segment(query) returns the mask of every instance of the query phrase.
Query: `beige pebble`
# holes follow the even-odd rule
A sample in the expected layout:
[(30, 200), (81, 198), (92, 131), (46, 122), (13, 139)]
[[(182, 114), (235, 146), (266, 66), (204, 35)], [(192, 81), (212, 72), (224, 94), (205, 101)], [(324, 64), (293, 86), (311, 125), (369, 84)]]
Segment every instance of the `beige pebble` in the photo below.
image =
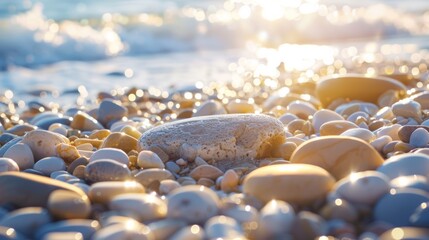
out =
[(166, 240), (167, 239), (175, 233), (187, 226), (185, 222), (174, 219), (169, 219), (167, 218), (165, 219), (153, 222), (148, 225), (152, 231), (155, 238), (154, 239)]
[(140, 183), (133, 181), (127, 181), (123, 182), (115, 181), (107, 181), (95, 183), (91, 185), (89, 191), (88, 196), (92, 203), (107, 203), (115, 197), (121, 194), (132, 193), (145, 193), (145, 189)]
[(61, 170), (66, 170), (66, 165), (63, 159), (62, 159), (58, 157), (46, 157), (41, 159), (35, 163), (33, 168), (38, 171), (39, 171), (45, 175), (48, 176), (53, 172)]
[(168, 194), (175, 189), (179, 188), (181, 185), (177, 182), (173, 180), (169, 179), (164, 180), (160, 181), (160, 185), (159, 188), (160, 194), (168, 195), (166, 194)]
[(324, 198), (335, 183), (335, 179), (325, 170), (317, 166), (306, 164), (284, 164), (280, 165), (274, 165), (262, 167), (255, 170), (246, 176), (243, 183), (243, 192), (255, 197), (265, 203), (274, 199), (286, 201), (286, 202), (295, 204), (304, 205), (309, 204), (316, 200)]
[(78, 151), (75, 146), (70, 145), (70, 144), (61, 143), (57, 145), (56, 146), (56, 156), (57, 156), (63, 159), (65, 162), (70, 163), (74, 161), (76, 159), (80, 157), (80, 155)]
[(90, 215), (91, 207), (88, 197), (84, 195), (77, 194), (73, 192), (64, 190), (56, 190), (51, 193), (48, 200), (47, 206), (50, 213), (55, 217), (59, 219), (81, 219), (86, 218)]
[(43, 240), (84, 240), (82, 233), (78, 232), (73, 232), (69, 231), (67, 232), (52, 232), (45, 235), (44, 234)]
[(18, 143), (12, 146), (5, 152), (4, 157), (13, 159), (18, 165), (21, 170), (32, 168), (34, 164), (34, 159), (33, 154), (29, 146), (23, 143)]
[(355, 128), (347, 130), (340, 134), (342, 136), (355, 137), (360, 139), (364, 141), (369, 143), (376, 139), (376, 138), (375, 134), (367, 129), (359, 128)]
[(257, 107), (256, 106), (254, 103), (250, 103), (250, 102), (238, 99), (231, 101), (226, 105), (226, 109), (230, 114), (245, 113), (254, 113)]
[(219, 199), (215, 192), (212, 190), (203, 186), (184, 186), (173, 191), (169, 194), (167, 198), (168, 204), (168, 208), (167, 217), (171, 219), (178, 219), (186, 222), (191, 224), (204, 223), (208, 219), (214, 216), (218, 213), (219, 203), (220, 205)]
[(94, 148), (94, 146), (92, 144), (88, 143), (84, 143), (80, 145), (77, 145), (76, 148), (78, 150), (92, 151)]
[(100, 129), (102, 130), (97, 130), (92, 132), (88, 137), (90, 139), (102, 140), (108, 137), (111, 133), (111, 131), (107, 129)]
[(287, 125), (287, 127), (288, 131), (293, 134), (295, 135), (298, 133), (304, 133), (305, 135), (309, 135), (315, 132), (310, 122), (301, 119), (297, 119), (292, 121)]
[(351, 122), (344, 120), (333, 120), (335, 121), (330, 121), (325, 123), (321, 125), (320, 130), (320, 135), (322, 136), (335, 135), (339, 135), (344, 132), (350, 129), (355, 129), (359, 127), (355, 124)]
[(293, 101), (287, 105), (287, 113), (290, 113), (295, 115), (301, 118), (302, 119), (307, 119), (309, 115), (310, 116), (311, 116), (317, 111), (316, 109), (313, 105), (309, 103), (304, 101), (296, 100), (297, 101)]
[(144, 151), (139, 152), (138, 156), (137, 163), (139, 167), (144, 169), (153, 168), (158, 168), (162, 169), (166, 167), (165, 166), (163, 162), (156, 153), (146, 150), (142, 150)]
[(1, 157), (0, 160), (0, 172), (18, 171), (20, 170), (18, 165), (13, 159), (5, 157)]
[(223, 178), (221, 184), (221, 190), (228, 193), (229, 192), (231, 192), (236, 191), (239, 181), (239, 177), (235, 171), (231, 169), (228, 169), (223, 176)]
[(362, 111), (358, 111), (351, 114), (347, 117), (347, 121), (354, 122), (352, 123), (358, 124), (362, 122), (363, 122), (367, 121), (370, 117), (368, 113)]
[(143, 224), (136, 221), (132, 222), (130, 221), (126, 221), (121, 223), (109, 225), (97, 231), (91, 239), (94, 240), (112, 240), (127, 239), (150, 240), (156, 240), (150, 228)]
[(120, 181), (129, 180), (131, 177), (131, 173), (127, 166), (114, 160), (106, 159), (99, 159), (88, 164), (85, 169), (85, 179), (91, 182), (110, 181)]
[(197, 180), (203, 177), (215, 180), (219, 177), (223, 175), (223, 172), (219, 169), (218, 168), (211, 165), (201, 165), (192, 170), (189, 175), (194, 179)]
[(177, 160), (176, 159), (176, 164), (180, 166), (186, 166), (188, 164), (187, 161), (181, 158)]
[(167, 206), (165, 202), (161, 199), (155, 195), (142, 193), (128, 193), (126, 194), (122, 194), (115, 197), (111, 200), (109, 204), (109, 209), (119, 211), (128, 212), (134, 215), (141, 221), (151, 221), (159, 219), (165, 218), (167, 211)]
[(378, 103), (377, 102), (380, 96), (388, 90), (392, 90), (396, 92), (400, 95), (405, 95), (406, 87), (401, 83), (393, 79), (385, 77), (368, 77), (363, 75), (349, 74), (334, 77), (330, 76), (318, 81), (316, 85), (316, 94), (324, 106), (328, 106), (333, 100), (343, 98), (343, 99), (360, 100), (366, 102)]
[(297, 145), (293, 142), (286, 142), (286, 143), (279, 145), (278, 149), (277, 150), (276, 149), (277, 153), (276, 155), (284, 159), (290, 159), (291, 156), (293, 152), (297, 147)]
[(72, 173), (73, 175), (74, 176), (80, 179), (85, 179), (86, 166), (84, 165), (79, 165), (75, 167)]
[(194, 161), (197, 166), (206, 165), (208, 165), (208, 163), (202, 158), (197, 156)]
[(137, 139), (139, 139), (141, 136), (142, 135), (135, 127), (127, 125), (127, 126), (122, 127), (120, 131), (121, 132), (122, 132), (128, 135)]
[(375, 131), (373, 132), (378, 136), (376, 137), (380, 137), (386, 135), (387, 135), (394, 140), (398, 140), (400, 139), (399, 134), (399, 130), (401, 129), (401, 125), (397, 124), (392, 124), (394, 125), (386, 126), (382, 127), (378, 129)]
[(384, 146), (390, 142), (392, 142), (392, 138), (390, 136), (386, 135), (377, 138), (370, 143), (371, 146), (375, 149), (380, 152), (383, 150)]
[(18, 207), (37, 206), (45, 207), (48, 201), (49, 195), (54, 191), (59, 189), (71, 191), (81, 196), (85, 196), (84, 192), (78, 188), (69, 184), (46, 177), (38, 176), (37, 175), (19, 172), (0, 173), (0, 194), (2, 197), (0, 200), (0, 204), (12, 203)]
[(142, 170), (138, 173), (135, 176), (135, 180), (143, 185), (143, 186), (148, 187), (152, 182), (156, 181), (160, 182), (163, 180), (169, 179), (174, 180), (174, 177), (171, 172), (168, 171), (164, 169), (160, 169), (155, 168), (151, 169), (146, 169)]
[(100, 148), (117, 148), (122, 150), (127, 153), (133, 150), (137, 150), (137, 139), (124, 133), (115, 132), (115, 133), (110, 134), (103, 142)]
[[(75, 140), (73, 142), (76, 147), (79, 147), (80, 145), (87, 144), (91, 144), (93, 147), (98, 148), (102, 145), (103, 141), (101, 140), (95, 139), (83, 138), (79, 138)], [(89, 149), (87, 150), (91, 150), (93, 149)]]
[[(211, 180), (213, 179), (206, 178), (202, 177), (204, 178), (200, 178), (197, 182), (198, 185), (203, 185), (201, 186), (209, 187), (209, 188), (215, 185), (215, 181)], [(223, 177), (220, 177), (217, 179), (221, 178)]]
[(47, 131), (38, 129), (27, 133), (24, 137), (21, 143), (27, 144), (30, 148), (36, 161), (45, 157), (56, 156), (56, 145), (63, 143), (68, 143), (68, 139), (61, 135)]
[(203, 116), (212, 115), (226, 114), (227, 113), (225, 109), (222, 104), (218, 101), (214, 100), (209, 100), (207, 101), (202, 103), (195, 111), (192, 116), (193, 117)]
[(370, 145), (362, 140), (353, 137), (337, 136), (326, 136), (312, 139), (299, 146), (294, 152), (290, 160), (293, 163), (303, 163), (316, 165), (322, 167), (332, 174), (335, 178), (340, 179), (348, 175), (353, 172), (368, 170), (374, 170), (384, 162), (384, 160), (378, 152)]
[(224, 115), (206, 116), (172, 122), (155, 127), (145, 132), (140, 139), (140, 145), (142, 149), (148, 149), (152, 146), (160, 146), (172, 159), (184, 158), (184, 151), (181, 151), (182, 145), (187, 145), (186, 152), (191, 151), (193, 156), (199, 156), (207, 160), (220, 161), (227, 160), (228, 162), (219, 162), (219, 165), (230, 163), (231, 160), (257, 158), (271, 154), (271, 148), (283, 142), (285, 138), (282, 123), (276, 119), (265, 115), (251, 114), (228, 114)]
[(168, 161), (169, 161), (169, 157), (167, 153), (159, 147), (157, 146), (151, 146), (148, 150), (153, 152), (157, 154), (160, 159), (161, 157), (161, 159), (164, 163)]
[(104, 128), (97, 120), (88, 114), (84, 112), (80, 111), (78, 111), (74, 116), (72, 121), (70, 125), (73, 129), (78, 129), (82, 131), (90, 131), (102, 129)]
[(320, 127), (325, 123), (336, 120), (344, 120), (344, 118), (342, 116), (335, 112), (331, 110), (325, 109), (321, 109), (323, 110), (318, 110), (313, 116), (312, 124), (313, 124), (314, 131), (318, 133), (320, 131)]
[(286, 143), (292, 143), (296, 145), (297, 146), (299, 146), (305, 142), (305, 140), (301, 138), (295, 137), (290, 137), (286, 139)]
[(19, 136), (23, 136), (28, 132), (30, 132), (36, 129), (37, 129), (37, 127), (29, 124), (19, 124), (7, 129), (8, 130), (4, 132), (12, 134)]

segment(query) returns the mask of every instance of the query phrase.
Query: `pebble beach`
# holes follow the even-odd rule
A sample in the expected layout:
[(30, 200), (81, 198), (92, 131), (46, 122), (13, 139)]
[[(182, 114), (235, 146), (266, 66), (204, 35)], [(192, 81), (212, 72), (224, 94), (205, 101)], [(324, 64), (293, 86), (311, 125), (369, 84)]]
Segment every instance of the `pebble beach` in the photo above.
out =
[[(216, 240), (220, 239), (265, 240), (320, 240), (349, 239), (370, 240), (429, 239), (429, 53), (423, 44), (392, 43), (386, 40), (375, 43), (352, 42), (322, 45), (282, 43), (276, 46), (251, 46), (252, 53), (234, 52), (226, 64), (218, 59), (223, 50), (216, 53), (152, 56), (143, 61), (126, 56), (93, 62), (84, 62), (85, 68), (95, 68), (99, 75), (76, 73), (76, 81), (53, 81), (50, 74), (71, 67), (61, 63), (39, 68), (11, 54), (0, 77), (0, 121), (0, 239), (27, 240)], [(192, 67), (179, 63), (170, 69), (172, 61), (187, 62), (197, 68), (198, 57), (209, 72), (198, 76), (179, 82), (178, 68)], [(156, 80), (149, 83), (142, 72), (162, 65), (151, 77)], [(169, 69), (174, 79), (159, 83), (160, 73)], [(234, 13), (232, 5), (245, 3), (227, 1), (222, 7)], [(134, 64), (112, 70), (121, 61), (129, 63), (131, 58)], [(241, 19), (247, 16), (246, 8), (240, 7), (237, 14)], [(43, 83), (34, 88), (30, 79)], [(198, 10), (191, 13), (200, 18)], [(348, 9), (342, 8), (341, 13), (348, 13)], [(99, 66), (109, 66), (101, 71)]]

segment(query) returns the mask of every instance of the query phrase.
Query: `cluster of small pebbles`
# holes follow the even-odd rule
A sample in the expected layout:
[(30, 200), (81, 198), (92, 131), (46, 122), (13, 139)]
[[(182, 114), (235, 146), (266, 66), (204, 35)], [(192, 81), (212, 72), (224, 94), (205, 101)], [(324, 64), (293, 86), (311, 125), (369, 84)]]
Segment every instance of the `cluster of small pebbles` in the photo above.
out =
[(383, 76), (343, 75), (328, 76), (313, 84), (298, 85), (292, 88), (283, 87), (272, 93), (248, 96), (237, 91), (235, 97), (219, 97), (219, 88), (209, 94), (199, 87), (167, 94), (154, 94), (147, 90), (135, 88), (113, 93), (100, 92), (94, 105), (63, 108), (39, 102), (30, 102), (19, 112), (12, 100), (2, 96), (0, 122), (0, 239), (41, 239), (45, 240), (68, 239), (150, 239), (182, 240), (218, 239), (429, 239), (429, 91), (423, 83), (424, 79), (410, 78), (399, 75)]

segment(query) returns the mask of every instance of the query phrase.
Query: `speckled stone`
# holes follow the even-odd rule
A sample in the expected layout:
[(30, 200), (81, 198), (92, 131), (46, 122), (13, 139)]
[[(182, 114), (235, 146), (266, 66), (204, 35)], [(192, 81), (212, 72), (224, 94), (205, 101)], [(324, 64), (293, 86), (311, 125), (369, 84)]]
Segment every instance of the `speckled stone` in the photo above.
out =
[(0, 173), (0, 197), (0, 204), (12, 203), (20, 207), (39, 206), (45, 207), (48, 202), (49, 195), (54, 191), (59, 189), (71, 191), (81, 196), (85, 196), (84, 192), (78, 188), (69, 184), (46, 177), (38, 176), (33, 174), (17, 172)]
[(32, 151), (34, 157), (36, 161), (45, 157), (56, 156), (56, 145), (63, 143), (68, 143), (68, 139), (61, 135), (51, 132), (43, 130), (38, 129), (30, 132), (25, 135), (22, 142), (28, 145)]
[(167, 217), (173, 219), (179, 219), (188, 223), (194, 224), (199, 223), (204, 223), (208, 219), (214, 216), (218, 213), (220, 204), (219, 199), (215, 192), (212, 190), (203, 186), (186, 186), (174, 190), (169, 194), (167, 199), (168, 203), (167, 207), (168, 207)]
[(384, 160), (378, 152), (371, 146), (368, 143), (356, 138), (343, 136), (327, 136), (313, 139), (307, 141), (298, 147), (294, 152), (290, 160), (293, 163), (301, 163), (317, 165), (325, 169), (332, 174), (335, 178), (340, 179), (349, 175), (350, 173), (355, 172), (369, 170), (374, 170), (378, 167), (383, 164)]
[(291, 203), (302, 205), (310, 204), (314, 201), (325, 197), (336, 181), (327, 171), (317, 166), (306, 164), (282, 164), (280, 165), (272, 165), (259, 168), (247, 175), (243, 183), (243, 192), (255, 197), (263, 202), (267, 202), (273, 199), (282, 200)]
[(284, 142), (284, 135), (282, 123), (276, 119), (265, 115), (247, 114), (228, 114), (226, 115), (220, 115), (197, 117), (165, 124), (151, 129), (145, 132), (140, 139), (140, 147), (143, 149), (148, 149), (152, 146), (157, 146), (161, 148), (173, 159), (181, 158), (194, 160), (197, 155), (207, 160), (220, 161), (225, 160), (250, 159), (270, 155), (273, 147)]
[(106, 159), (99, 159), (88, 164), (85, 169), (85, 178), (89, 181), (93, 182), (110, 181), (121, 181), (130, 179), (131, 173), (127, 166), (118, 162), (114, 160)]
[(363, 75), (350, 75), (336, 76), (332, 77), (332, 76), (327, 77), (317, 82), (316, 87), (316, 94), (317, 96), (324, 106), (328, 106), (334, 99), (344, 99), (359, 100), (367, 102), (377, 103), (378, 98), (384, 93), (389, 90), (397, 91), (401, 95), (405, 95), (406, 87), (401, 83), (393, 79), (385, 77), (367, 77)]

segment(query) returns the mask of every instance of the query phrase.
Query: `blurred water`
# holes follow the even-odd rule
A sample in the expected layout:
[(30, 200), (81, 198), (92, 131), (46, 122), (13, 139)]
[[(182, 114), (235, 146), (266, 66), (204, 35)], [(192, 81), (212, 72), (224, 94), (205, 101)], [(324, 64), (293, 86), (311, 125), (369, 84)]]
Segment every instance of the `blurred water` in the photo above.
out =
[[(360, 1), (320, 0), (292, 0), (288, 1), (274, 0), (162, 0), (94, 0), (90, 1), (78, 0), (1, 0), (0, 5), (0, 71), (0, 90), (26, 91), (37, 86), (49, 85), (59, 89), (73, 88), (83, 84), (95, 89), (124, 85), (154, 86), (185, 85), (199, 81), (206, 82), (217, 80), (232, 81), (235, 75), (231, 72), (231, 65), (246, 56), (253, 55), (256, 59), (258, 51), (265, 48), (277, 48), (283, 44), (311, 44), (336, 48), (338, 53), (343, 48), (354, 46), (365, 52), (375, 44), (379, 50), (383, 44), (408, 49), (407, 55), (417, 51), (423, 56), (428, 48), (429, 20), (429, 1), (423, 0), (404, 1), (396, 0), (366, 0)], [(128, 69), (133, 71), (132, 77), (118, 77)], [(288, 62), (300, 61), (291, 57)], [(301, 55), (297, 52), (294, 57)]]

